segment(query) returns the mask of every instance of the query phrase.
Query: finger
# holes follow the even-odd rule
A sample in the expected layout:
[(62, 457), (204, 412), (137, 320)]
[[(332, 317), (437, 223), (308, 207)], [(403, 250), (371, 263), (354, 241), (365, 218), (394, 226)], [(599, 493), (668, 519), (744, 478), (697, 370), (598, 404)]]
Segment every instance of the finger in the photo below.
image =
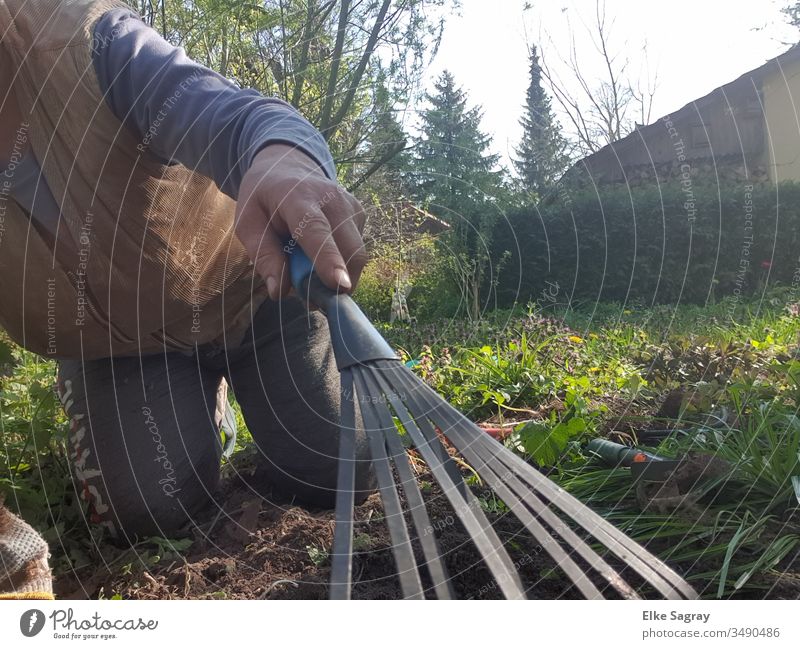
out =
[(283, 241), (286, 235), (278, 231), (278, 219), (268, 216), (267, 212), (253, 195), (246, 197), (241, 197), (237, 205), (238, 214), (235, 223), (235, 231), (254, 265), (259, 276), (263, 278), (270, 296), (275, 301), (286, 295), (289, 289), (289, 279), (286, 264), (287, 259), (283, 249)]
[[(287, 200), (280, 208), (286, 222), (296, 224), (291, 230), (291, 234), (311, 260), (317, 274), (325, 285), (334, 290), (348, 291), (352, 289), (352, 281), (349, 275), (346, 264), (332, 233), (331, 223), (317, 202), (305, 200)], [(298, 218), (299, 213), (303, 216)]]
[(358, 280), (367, 261), (367, 254), (357, 221), (357, 216), (353, 210), (353, 203), (344, 195), (341, 200), (331, 202), (323, 208), (331, 225), (334, 240), (344, 260), (354, 288), (357, 284)]
[(285, 251), (286, 242), (281, 238), (282, 264), (280, 267), (280, 274), (278, 277), (278, 291), (275, 300), (279, 300), (286, 297), (292, 292), (293, 288), (291, 283), (290, 262), (290, 258)]
[(346, 195), (350, 203), (353, 214), (353, 218), (358, 229), (359, 233), (363, 234), (365, 225), (366, 225), (367, 215), (362, 203), (351, 194), (347, 193)]
[(333, 233), (337, 246), (345, 261), (352, 284), (353, 289), (357, 286), (360, 277), (368, 259), (365, 246), (358, 230), (353, 220), (349, 219), (344, 221), (337, 227), (333, 228)]
[(284, 251), (284, 240), (268, 229), (263, 235), (260, 244), (254, 252), (252, 258), (256, 271), (263, 279), (266, 285), (270, 298), (274, 300), (278, 300), (286, 296), (290, 289), (290, 275), (288, 265), (288, 257)]

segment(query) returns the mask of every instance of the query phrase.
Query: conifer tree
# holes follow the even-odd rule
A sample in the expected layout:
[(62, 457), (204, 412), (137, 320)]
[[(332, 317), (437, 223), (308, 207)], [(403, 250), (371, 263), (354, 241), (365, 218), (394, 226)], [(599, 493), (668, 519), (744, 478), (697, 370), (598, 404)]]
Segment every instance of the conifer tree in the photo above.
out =
[(540, 198), (558, 179), (568, 165), (567, 143), (561, 134), (560, 129), (552, 110), (550, 100), (542, 85), (542, 72), (539, 62), (536, 46), (532, 44), (530, 52), (530, 78), (526, 97), (525, 112), (520, 122), (523, 128), (523, 136), (516, 153), (517, 157), (513, 162), (524, 188), (530, 194)]
[(480, 129), (481, 107), (468, 107), (466, 93), (458, 88), (452, 75), (445, 71), (434, 85), (434, 92), (425, 95), (430, 108), (422, 111), (420, 133), (414, 145), (414, 167), (412, 175), (415, 197), (429, 211), (449, 224), (450, 230), (442, 237), (443, 251), (453, 263), (450, 268), (460, 289), (469, 314), (477, 319), (481, 309), (480, 293), (489, 260), (488, 254), (495, 224), (500, 215), (499, 202), (505, 194), (502, 171), (497, 169), (499, 156), (490, 152), (491, 138)]

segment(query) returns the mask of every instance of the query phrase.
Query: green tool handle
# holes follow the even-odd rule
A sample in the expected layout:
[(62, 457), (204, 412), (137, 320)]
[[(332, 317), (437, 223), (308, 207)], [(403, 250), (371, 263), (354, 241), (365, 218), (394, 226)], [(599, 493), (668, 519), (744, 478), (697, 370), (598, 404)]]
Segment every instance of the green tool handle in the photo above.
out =
[(630, 466), (636, 462), (637, 456), (641, 457), (643, 455), (649, 461), (664, 461), (665, 458), (637, 449), (603, 439), (593, 439), (587, 446), (587, 450), (594, 452), (609, 464), (625, 466)]

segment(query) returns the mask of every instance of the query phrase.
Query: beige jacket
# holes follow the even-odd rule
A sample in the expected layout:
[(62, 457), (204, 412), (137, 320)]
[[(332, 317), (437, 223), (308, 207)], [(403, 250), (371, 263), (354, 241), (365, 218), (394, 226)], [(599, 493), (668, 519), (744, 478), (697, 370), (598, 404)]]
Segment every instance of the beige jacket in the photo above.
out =
[(21, 346), (46, 356), (84, 359), (190, 349), (196, 344), (224, 338), (236, 342), (245, 334), (252, 313), (267, 296), (233, 230), (234, 202), (209, 179), (180, 165), (165, 166), (157, 161), (113, 114), (101, 94), (92, 61), (93, 25), (108, 9), (127, 6), (119, 0), (0, 0), (0, 34), (18, 72), (15, 85), (24, 121), (17, 136), (28, 140), (62, 212), (58, 242), (37, 230), (23, 210), (10, 195), (0, 173), (0, 324)]

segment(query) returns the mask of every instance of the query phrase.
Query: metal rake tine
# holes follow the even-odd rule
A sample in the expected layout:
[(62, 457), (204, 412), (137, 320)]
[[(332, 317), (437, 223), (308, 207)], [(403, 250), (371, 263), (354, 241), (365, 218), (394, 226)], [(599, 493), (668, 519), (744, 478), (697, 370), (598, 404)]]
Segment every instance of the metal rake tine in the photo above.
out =
[[(542, 501), (510, 472), (500, 475), (497, 467), (490, 462), (478, 457), (472, 457), (467, 460), (474, 466), (481, 465), (476, 470), (553, 559), (559, 567), (587, 599), (604, 599), (603, 595), (591, 581), (586, 571), (579, 566), (572, 557), (573, 553), (580, 557), (609, 584), (624, 597), (630, 599), (639, 599), (638, 594), (585, 540), (581, 538), (570, 528)], [(569, 546), (569, 552), (562, 547), (558, 538)]]
[[(464, 497), (468, 499), (474, 496), (464, 481), (455, 462), (437, 436), (434, 430), (432, 436), (429, 436), (430, 441), (428, 442), (432, 451), (436, 453), (442, 463), (459, 490)], [(389, 372), (396, 376), (399, 374), (401, 379), (405, 380), (407, 375), (399, 368), (397, 362), (391, 362), (381, 361), (375, 364), (375, 367), (380, 370)], [(428, 421), (422, 413), (413, 413), (418, 425), (422, 422)], [(412, 372), (407, 371), (414, 380), (419, 380)]]
[[(546, 498), (606, 546), (613, 553), (635, 570), (665, 597), (697, 598), (697, 594), (688, 583), (664, 563), (586, 506), (497, 442), (491, 439), (472, 422), (444, 401), (425, 384), (412, 374), (414, 380), (420, 388), (420, 398), (433, 410), (450, 412), (456, 420), (448, 436), (452, 440), (460, 439), (463, 447), (459, 449), (465, 456), (476, 452), (475, 448), (480, 448), (490, 456), (499, 458), (508, 470), (515, 470), (528, 486)], [(468, 430), (474, 438), (467, 440), (463, 438)]]
[[(392, 542), (392, 551), (394, 555), (402, 591), (405, 599), (424, 599), (422, 584), (399, 498), (387, 452), (384, 434), (381, 425), (370, 404), (361, 403), (361, 410), (372, 458), (372, 462), (385, 512), (385, 518)], [(362, 395), (370, 395), (372, 401), (376, 393), (373, 387), (368, 385), (358, 369), (355, 369), (355, 378), (358, 391)], [(385, 407), (378, 399), (374, 407), (380, 409)]]
[(527, 483), (530, 488), (549, 501), (602, 543), (614, 554), (635, 570), (666, 597), (674, 598), (675, 593), (685, 598), (698, 598), (697, 594), (691, 586), (670, 567), (598, 514), (530, 466), (517, 456), (500, 445), (472, 424), (471, 430), (479, 444), (488, 448), (488, 453), (494, 453), (494, 444), (506, 451), (498, 455), (510, 470), (516, 469), (519, 477)]
[(536, 472), (537, 476), (525, 471), (521, 477), (528, 485), (574, 521), (601, 543), (613, 554), (634, 570), (667, 599), (694, 599), (699, 596), (686, 581), (665, 563), (656, 557), (645, 548), (619, 530), (592, 510)]
[[(543, 504), (539, 501), (539, 510), (519, 498), (530, 497), (531, 492), (507, 470), (510, 487), (506, 484), (491, 464), (482, 460), (480, 468), (476, 466), (478, 458), (472, 458), (474, 467), (478, 472), (510, 508), (532, 535), (554, 560), (587, 599), (603, 599), (602, 595), (582, 568), (575, 562), (537, 518), (542, 508), (552, 515), (547, 522), (551, 528), (564, 534), (566, 530), (575, 538), (565, 538), (565, 541), (570, 542), (577, 546), (576, 550), (596, 571), (602, 575), (625, 596), (636, 599), (636, 592), (582, 540), (568, 528)], [(435, 436), (435, 432), (427, 421), (418, 420), (419, 427), (427, 437)], [(398, 368), (397, 375), (403, 372)], [(483, 469), (488, 475), (483, 474)]]
[[(580, 557), (607, 582), (624, 597), (628, 599), (639, 599), (638, 593), (613, 568), (544, 504), (527, 489), (512, 475), (501, 477), (490, 464), (485, 463), (484, 467), (489, 476), (482, 476), (513, 513), (547, 552), (575, 586), (588, 599), (605, 599), (603, 595), (590, 579), (588, 574), (575, 561), (571, 555), (575, 554)], [(571, 548), (568, 553), (560, 544), (556, 534)], [(554, 532), (549, 532), (542, 522), (548, 525)]]
[[(666, 598), (692, 597), (694, 592), (682, 578), (650, 553), (579, 501), (575, 499), (512, 453), (487, 436), (469, 420), (463, 419), (449, 431), (450, 438), (463, 446), (462, 453), (471, 461), (485, 461), (480, 452), (503, 463), (507, 472), (515, 470), (527, 484), (529, 494), (538, 493), (554, 504), (638, 573)], [(451, 407), (447, 404), (437, 403), (441, 411)], [(467, 430), (474, 437), (466, 441), (463, 437)], [(543, 510), (552, 511), (547, 504), (542, 503)], [(609, 582), (616, 586), (616, 580)], [(463, 416), (455, 411), (459, 417)]]
[[(430, 576), (438, 599), (443, 600), (453, 598), (448, 572), (442, 560), (441, 554), (426, 507), (416, 479), (412, 471), (408, 456), (400, 440), (399, 435), (390, 413), (387, 408), (380, 408), (370, 413), (376, 415), (379, 421), (380, 427), (384, 432), (389, 452), (399, 475), (412, 517)], [(359, 371), (355, 379), (359, 385), (364, 379)], [(362, 416), (366, 423), (367, 415), (362, 407)]]
[(466, 494), (457, 488), (437, 453), (433, 451), (432, 446), (420, 431), (413, 417), (391, 387), (386, 382), (385, 377), (375, 373), (386, 396), (395, 412), (417, 447), (454, 508), (456, 514), (461, 521), (484, 560), (497, 581), (499, 587), (508, 599), (525, 599), (524, 589), (508, 554), (499, 538), (480, 508), (478, 501), (467, 488)]
[[(526, 527), (586, 598), (604, 598), (599, 590), (592, 584), (584, 570), (577, 565), (570, 555), (574, 552), (583, 559), (601, 576), (623, 596), (630, 599), (638, 598), (636, 591), (594, 550), (558, 517), (545, 503), (540, 500), (532, 489), (521, 482), (499, 459), (496, 452), (487, 453), (485, 457), (474, 451), (478, 444), (464, 445), (463, 455)], [(446, 424), (450, 427), (443, 432), (452, 439), (458, 442), (462, 430), (455, 428), (462, 424), (453, 413), (461, 415), (445, 403), (436, 413), (442, 418), (437, 420), (441, 427)], [(542, 521), (570, 546), (571, 552), (567, 553), (548, 530), (542, 525)], [(432, 405), (428, 399), (423, 396), (423, 402)], [(510, 452), (503, 447), (499, 447), (505, 454)], [(486, 434), (476, 428), (482, 437)]]
[[(551, 532), (546, 529), (538, 519), (540, 512), (520, 499), (530, 495), (530, 491), (509, 472), (501, 478), (493, 463), (473, 455), (467, 459), (480, 475), (509, 507), (542, 546), (587, 598), (602, 598), (601, 592), (591, 583), (586, 574), (560, 545)], [(585, 547), (586, 551), (584, 558), (599, 572), (603, 572), (601, 566), (594, 565), (595, 560), (603, 560), (578, 538)], [(418, 421), (423, 432), (429, 437), (436, 433), (427, 421)], [(547, 522), (556, 532), (564, 527), (558, 518)], [(437, 420), (437, 424), (441, 427), (452, 425), (452, 421)], [(506, 478), (510, 484), (503, 483)]]
[(329, 597), (335, 600), (346, 600), (351, 598), (354, 505), (355, 491), (355, 396), (352, 370), (346, 369), (341, 371), (340, 430), (339, 456), (335, 510), (335, 522)]

